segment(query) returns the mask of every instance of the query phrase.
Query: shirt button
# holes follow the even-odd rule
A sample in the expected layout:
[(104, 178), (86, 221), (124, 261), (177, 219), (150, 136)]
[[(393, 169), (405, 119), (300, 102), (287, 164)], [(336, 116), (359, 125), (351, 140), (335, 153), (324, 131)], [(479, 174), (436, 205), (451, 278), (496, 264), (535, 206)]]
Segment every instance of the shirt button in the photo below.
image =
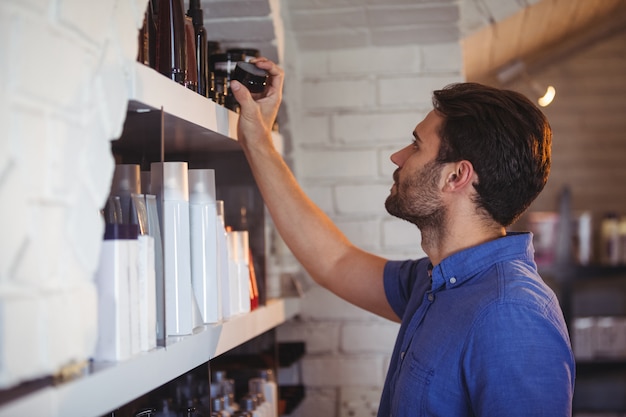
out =
[(405, 353), (404, 351), (400, 353), (402, 354), (400, 356), (402, 361), (404, 359)]
[(451, 284), (455, 284), (457, 280), (456, 279), (455, 277), (451, 277), (449, 281)]
[(428, 294), (428, 299), (429, 301), (433, 301), (434, 299), (434, 295), (432, 294)]

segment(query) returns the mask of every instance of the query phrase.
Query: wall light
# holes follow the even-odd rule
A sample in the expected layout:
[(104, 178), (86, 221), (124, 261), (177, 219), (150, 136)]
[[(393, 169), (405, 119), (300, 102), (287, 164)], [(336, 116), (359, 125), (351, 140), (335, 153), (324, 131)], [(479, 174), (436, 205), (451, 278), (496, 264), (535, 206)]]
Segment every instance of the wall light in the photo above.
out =
[(546, 88), (544, 88), (535, 80), (531, 78), (527, 71), (525, 63), (520, 60), (516, 60), (503, 67), (497, 72), (496, 76), (499, 82), (504, 85), (509, 83), (517, 79), (520, 79), (526, 83), (538, 97), (537, 102), (541, 107), (547, 107), (554, 99), (556, 94), (556, 90), (551, 84)]

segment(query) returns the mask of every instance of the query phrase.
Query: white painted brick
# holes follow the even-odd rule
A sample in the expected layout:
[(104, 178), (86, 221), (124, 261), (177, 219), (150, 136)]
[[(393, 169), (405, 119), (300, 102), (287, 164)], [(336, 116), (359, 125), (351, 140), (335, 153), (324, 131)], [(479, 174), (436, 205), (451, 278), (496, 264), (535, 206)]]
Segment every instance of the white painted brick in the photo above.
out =
[(380, 247), (381, 243), (380, 220), (369, 220), (347, 219), (340, 218), (335, 220), (335, 223), (351, 242), (360, 247), (371, 250)]
[[(11, 169), (16, 171), (19, 189), (14, 190), (26, 200), (35, 201), (39, 200), (44, 196), (48, 197), (45, 191), (48, 179), (44, 177), (43, 168), (46, 164), (46, 154), (49, 143), (46, 130), (47, 126), (44, 110), (32, 106), (28, 107), (15, 103), (11, 108), (9, 122), (9, 141), (13, 158)], [(16, 198), (20, 198), (18, 194), (14, 194)]]
[(308, 10), (302, 12), (294, 11), (290, 13), (290, 17), (291, 25), (301, 31), (322, 31), (331, 30), (338, 27), (343, 28), (355, 28), (367, 26), (367, 17), (364, 9), (359, 7), (347, 7), (341, 8), (313, 11)]
[(424, 23), (431, 25), (437, 23), (442, 23), (455, 24), (459, 19), (459, 8), (457, 4), (450, 3), (438, 5), (434, 2), (426, 5), (415, 5), (411, 7), (405, 4), (399, 5), (389, 5), (373, 6), (368, 8), (368, 19), (371, 26), (409, 26)]
[(345, 143), (370, 145), (373, 143), (378, 144), (382, 142), (404, 140), (407, 144), (411, 143), (413, 130), (422, 118), (420, 114), (413, 111), (400, 111), (392, 113), (372, 112), (367, 112), (352, 114), (337, 114), (333, 116), (332, 123), (332, 137), (334, 141), (345, 142)]
[(239, 17), (262, 16), (267, 16), (270, 12), (270, 8), (268, 0), (202, 0), (202, 6), (204, 11), (205, 23), (208, 26), (213, 19)]
[(339, 51), (333, 50), (328, 52), (329, 56), (330, 72), (338, 74), (351, 73), (357, 74), (362, 73), (372, 74), (373, 73), (402, 73), (411, 72), (419, 70), (421, 56), (419, 48), (414, 46), (406, 46), (398, 47), (390, 46), (392, 47), (378, 48), (373, 47), (354, 49), (346, 49)]
[[(115, 48), (121, 52), (122, 62), (117, 71), (123, 72), (128, 71), (123, 67), (136, 61), (139, 45), (137, 39), (137, 34), (143, 23), (144, 13), (147, 6), (147, 1), (141, 0), (133, 0), (135, 1), (114, 2), (115, 6), (115, 12), (110, 27), (113, 36), (116, 40)], [(143, 4), (140, 7), (139, 3)]]
[(372, 29), (371, 33), (372, 43), (377, 46), (400, 45), (414, 45), (416, 42), (420, 44), (435, 44), (452, 42), (459, 40), (459, 30), (455, 25), (445, 24), (428, 26), (424, 25), (420, 26), (407, 26), (378, 28)]
[(93, 118), (89, 126), (99, 127), (93, 131), (91, 135), (85, 137), (84, 152), (83, 156), (79, 160), (79, 171), (82, 175), (82, 180), (87, 194), (83, 198), (89, 198), (97, 204), (100, 202), (100, 206), (104, 207), (110, 188), (115, 165), (115, 161), (110, 151), (110, 137), (107, 133), (112, 134), (122, 128), (113, 124), (110, 120), (106, 120), (102, 112), (92, 114)]
[(384, 213), (384, 202), (389, 194), (390, 184), (385, 185), (369, 184), (367, 185), (349, 185), (336, 187), (335, 196), (337, 203), (338, 212), (342, 214), (380, 214)]
[(332, 188), (325, 186), (305, 185), (303, 188), (305, 192), (309, 197), (320, 209), (326, 213), (332, 213), (335, 209), (334, 205), (333, 192)]
[(305, 81), (303, 87), (304, 105), (306, 109), (324, 109), (348, 107), (353, 108), (360, 108), (372, 106), (375, 102), (375, 85), (373, 81), (368, 79), (357, 79), (353, 80)]
[(82, 277), (85, 279), (91, 279), (97, 267), (98, 263), (102, 238), (98, 239), (97, 237), (102, 237), (104, 233), (104, 223), (99, 217), (93, 215), (102, 209), (102, 200), (98, 202), (94, 200), (86, 188), (81, 187), (78, 192), (81, 197), (81, 204), (70, 207), (67, 212), (67, 219), (68, 223), (66, 233), (68, 258), (65, 264), (66, 269), (72, 266), (74, 274), (71, 274), (66, 270), (66, 276), (71, 277)]
[(219, 41), (226, 40), (230, 42), (235, 42), (253, 40), (271, 41), (275, 38), (274, 33), (274, 28), (272, 19), (268, 16), (264, 17), (247, 17), (235, 19), (224, 19), (208, 21), (205, 26), (208, 39)]
[(338, 394), (336, 388), (312, 387), (307, 387), (305, 397), (296, 409), (286, 417), (317, 417), (321, 416), (328, 417), (337, 417), (337, 412), (336, 408)]
[(295, 35), (299, 48), (303, 50), (321, 50), (340, 49), (357, 48), (364, 47), (369, 45), (370, 34), (368, 30), (364, 29), (355, 29), (349, 30), (331, 30), (320, 32), (296, 33)]
[[(4, 177), (0, 186), (0, 201), (8, 202), (6, 203), (12, 207), (5, 207), (3, 212), (11, 214), (0, 216), (0, 227), (3, 232), (3, 237), (0, 241), (0, 283), (6, 283), (13, 278), (13, 272), (21, 252), (24, 248), (29, 238), (30, 226), (35, 219), (34, 214), (27, 205), (28, 198), (25, 190), (20, 180), (24, 173), (20, 171), (20, 166), (13, 164), (6, 171), (2, 173)], [(37, 264), (31, 266), (37, 269)], [(43, 278), (39, 276), (36, 278)]]
[(276, 337), (279, 342), (306, 342), (306, 354), (318, 354), (337, 353), (339, 345), (340, 325), (338, 322), (314, 322), (297, 320), (293, 320), (282, 325), (277, 328)]
[(324, 49), (323, 51), (309, 51), (303, 52), (299, 55), (298, 64), (298, 70), (300, 75), (305, 78), (327, 78), (329, 73), (329, 53)]
[[(35, 98), (61, 107), (70, 108), (77, 113), (83, 103), (77, 102), (77, 98), (84, 96), (86, 87), (90, 82), (89, 75), (94, 71), (98, 64), (95, 47), (91, 51), (77, 45), (71, 33), (51, 26), (44, 18), (37, 18), (31, 15), (21, 14), (18, 19), (17, 26), (18, 32), (15, 36), (16, 46), (10, 60), (20, 71), (15, 71), (15, 88), (22, 94), (28, 94)], [(46, 70), (42, 72), (42, 63), (44, 63)], [(31, 29), (38, 26), (37, 32)]]
[(0, 388), (7, 388), (29, 379), (34, 379), (44, 376), (40, 349), (47, 341), (41, 337), (43, 316), (41, 309), (40, 300), (28, 289), (11, 288), (3, 285), (0, 289), (0, 345)]
[(306, 151), (298, 160), (297, 165), (299, 177), (309, 179), (347, 178), (354, 177), (371, 177), (377, 174), (377, 156), (375, 152), (370, 150), (365, 151), (355, 150), (357, 151), (330, 150), (326, 151)]
[(322, 387), (340, 387), (346, 385), (365, 385), (369, 386), (383, 384), (385, 375), (383, 369), (383, 356), (373, 355), (347, 355), (345, 356), (327, 356), (317, 357), (307, 356), (302, 359), (303, 380), (307, 386)]
[(300, 121), (298, 139), (299, 143), (308, 144), (325, 144), (329, 143), (330, 129), (330, 117), (327, 115), (305, 115)]
[(20, 225), (28, 230), (28, 238), (20, 249), (19, 257), (14, 258), (12, 266), (13, 278), (17, 283), (35, 288), (54, 288), (62, 286), (61, 276), (64, 245), (63, 239), (66, 225), (67, 215), (66, 207), (62, 205), (39, 205), (32, 203), (21, 208), (31, 215), (30, 223)]
[(395, 218), (383, 221), (383, 243), (385, 247), (391, 247), (406, 246), (421, 250), (421, 234), (418, 228), (414, 225), (406, 221)]
[(462, 47), (458, 41), (449, 43), (430, 45), (425, 45), (421, 46), (422, 52), (422, 70), (425, 72), (453, 72), (462, 73), (463, 65)]
[(368, 320), (376, 316), (343, 300), (321, 287), (315, 286), (308, 290), (302, 300), (301, 309), (301, 317), (304, 319), (319, 320)]
[(105, 62), (98, 70), (93, 80), (94, 92), (89, 104), (93, 105), (97, 113), (88, 113), (86, 117), (90, 118), (92, 122), (98, 125), (101, 128), (93, 133), (94, 138), (105, 138), (109, 140), (117, 138), (121, 135), (126, 114), (126, 105), (122, 104), (127, 102), (128, 98), (127, 80), (124, 73), (119, 69), (122, 64), (114, 51), (108, 48), (108, 52)]
[(380, 105), (386, 105), (405, 104), (403, 105), (415, 104), (426, 107), (431, 108), (432, 91), (439, 89), (450, 83), (462, 81), (460, 76), (452, 76), (443, 74), (439, 76), (405, 77), (379, 79), (379, 83)]
[(344, 323), (341, 329), (341, 338), (340, 347), (342, 352), (346, 354), (363, 353), (380, 353), (391, 354), (395, 343), (399, 328), (399, 323), (389, 322), (383, 323), (354, 323), (350, 322)]
[[(80, 155), (83, 141), (90, 135), (72, 135), (70, 124), (59, 115), (45, 117), (45, 140), (44, 145), (45, 153), (39, 161), (41, 168), (35, 170), (40, 172), (39, 179), (43, 184), (42, 196), (46, 199), (55, 202), (63, 202), (69, 204), (69, 198), (75, 198), (73, 190), (81, 179), (77, 177), (80, 158), (74, 163), (68, 163), (67, 158), (68, 154)], [(36, 138), (29, 139), (36, 143)]]
[[(110, 28), (110, 23), (116, 9), (132, 2), (128, 1), (121, 3), (111, 0), (104, 0), (96, 2), (92, 2), (79, 0), (63, 0), (58, 3), (57, 11), (59, 20), (62, 24), (73, 28), (79, 32), (83, 38), (88, 39), (89, 41), (99, 45), (104, 43), (109, 32)], [(147, 5), (147, 1), (143, 1), (144, 4), (143, 11)], [(143, 12), (140, 17), (143, 21)]]

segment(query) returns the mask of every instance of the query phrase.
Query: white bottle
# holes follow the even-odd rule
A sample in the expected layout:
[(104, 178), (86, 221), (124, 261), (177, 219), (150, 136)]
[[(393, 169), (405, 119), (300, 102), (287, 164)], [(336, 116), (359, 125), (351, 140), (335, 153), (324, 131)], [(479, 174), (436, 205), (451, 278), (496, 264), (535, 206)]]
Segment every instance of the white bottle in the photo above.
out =
[(122, 223), (127, 224), (132, 223), (131, 196), (133, 194), (141, 194), (140, 166), (137, 164), (117, 164), (115, 167), (110, 192), (111, 196), (116, 196), (120, 197), (122, 213)]
[(163, 258), (163, 248), (161, 234), (161, 229), (158, 211), (158, 205), (156, 196), (151, 194), (145, 194), (146, 211), (147, 215), (148, 233), (154, 240), (154, 256), (155, 278), (155, 318), (156, 322), (155, 325), (156, 329), (155, 336), (158, 344), (159, 340), (163, 344), (166, 337), (165, 330), (165, 300), (164, 291), (165, 285), (164, 281)]
[(237, 314), (237, 303), (233, 303), (231, 294), (235, 291), (230, 279), (229, 258), (230, 258), (226, 227), (225, 228), (224, 205), (224, 201), (218, 199), (216, 206), (218, 221), (217, 231), (218, 237), (218, 243), (217, 247), (218, 253), (218, 262), (219, 284), (221, 289), (222, 315), (224, 319), (228, 319)]
[(162, 226), (163, 251), (164, 263), (165, 329), (167, 336), (174, 335), (187, 335), (192, 333), (194, 326), (194, 315), (195, 297), (192, 290), (190, 258), (189, 207), (188, 176), (188, 164), (184, 162), (157, 162), (151, 164), (151, 192), (157, 195), (157, 203), (161, 203), (159, 212)]
[(190, 209), (191, 262), (191, 273), (194, 292), (204, 323), (216, 323), (222, 320), (221, 290), (218, 278), (218, 256), (217, 241), (218, 222), (216, 204), (215, 171), (211, 169), (189, 169)]
[(106, 224), (105, 238), (102, 243), (99, 264), (95, 275), (95, 279), (98, 291), (98, 339), (94, 355), (95, 361), (120, 361), (130, 358), (132, 354), (131, 335), (131, 320), (130, 305), (131, 281), (136, 279), (137, 225)]
[(251, 307), (250, 298), (250, 274), (248, 260), (248, 231), (227, 231), (229, 257), (229, 280), (231, 287), (231, 303), (236, 306), (236, 314), (240, 314), (250, 312)]
[(263, 417), (270, 417), (273, 415), (272, 406), (266, 399), (264, 393), (264, 389), (265, 381), (261, 378), (251, 378), (248, 382), (248, 386), (250, 395), (256, 398), (257, 405), (257, 409)]
[(260, 377), (263, 381), (262, 386), (263, 393), (267, 402), (270, 404), (271, 412), (271, 417), (278, 417), (278, 387), (274, 377), (274, 373), (272, 369), (266, 369), (261, 371), (260, 372)]

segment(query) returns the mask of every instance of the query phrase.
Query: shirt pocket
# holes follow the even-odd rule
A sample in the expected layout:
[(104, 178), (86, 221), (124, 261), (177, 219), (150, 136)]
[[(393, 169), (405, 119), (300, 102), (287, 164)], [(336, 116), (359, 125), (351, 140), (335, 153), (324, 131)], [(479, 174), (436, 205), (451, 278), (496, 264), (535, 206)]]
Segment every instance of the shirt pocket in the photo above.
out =
[(430, 384), (435, 370), (426, 366), (418, 360), (414, 358), (409, 353), (403, 362), (395, 386), (396, 387), (394, 396), (392, 400), (392, 417), (426, 417), (426, 402)]

